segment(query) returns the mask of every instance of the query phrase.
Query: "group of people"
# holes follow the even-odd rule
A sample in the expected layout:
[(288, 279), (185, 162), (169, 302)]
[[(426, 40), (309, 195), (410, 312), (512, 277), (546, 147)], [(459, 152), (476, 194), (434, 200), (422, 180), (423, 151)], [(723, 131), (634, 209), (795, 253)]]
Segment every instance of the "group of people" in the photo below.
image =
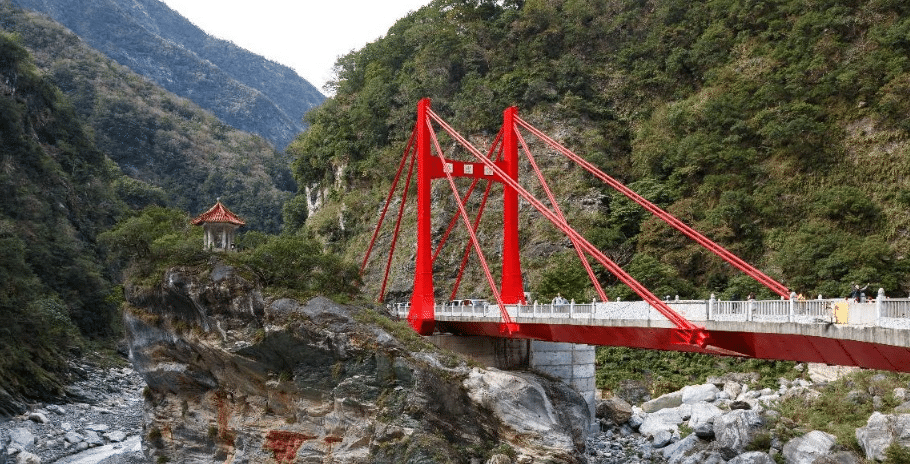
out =
[[(865, 286), (861, 287), (854, 282), (852, 284), (851, 291), (848, 298), (856, 303), (865, 300), (865, 291), (869, 286), (868, 282)], [(564, 305), (570, 303), (559, 293), (552, 299), (551, 304), (554, 305)], [(796, 301), (806, 301), (806, 299), (802, 292), (799, 292), (796, 296)], [(747, 299), (750, 301), (755, 299), (755, 293), (750, 293)], [(736, 301), (739, 300), (739, 295), (734, 294), (732, 300)], [(669, 294), (665, 299), (669, 301)]]
[(551, 303), (553, 305), (564, 305), (569, 303), (570, 302), (563, 297), (562, 297), (561, 293), (558, 293), (556, 297), (554, 297)]

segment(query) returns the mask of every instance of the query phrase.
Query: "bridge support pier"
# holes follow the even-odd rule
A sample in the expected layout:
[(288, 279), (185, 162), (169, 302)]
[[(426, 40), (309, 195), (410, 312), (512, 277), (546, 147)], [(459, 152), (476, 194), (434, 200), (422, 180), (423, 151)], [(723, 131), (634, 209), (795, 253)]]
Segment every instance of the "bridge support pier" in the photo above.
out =
[(426, 339), (438, 347), (450, 350), (469, 357), (483, 365), (504, 370), (530, 368), (561, 380), (580, 393), (587, 402), (593, 425), (596, 405), (595, 358), (595, 347), (591, 345), (479, 336), (458, 336), (446, 334), (426, 336)]
[(591, 345), (531, 340), (529, 367), (562, 380), (583, 396), (588, 405), (592, 422), (595, 416), (596, 402), (595, 355), (595, 347)]

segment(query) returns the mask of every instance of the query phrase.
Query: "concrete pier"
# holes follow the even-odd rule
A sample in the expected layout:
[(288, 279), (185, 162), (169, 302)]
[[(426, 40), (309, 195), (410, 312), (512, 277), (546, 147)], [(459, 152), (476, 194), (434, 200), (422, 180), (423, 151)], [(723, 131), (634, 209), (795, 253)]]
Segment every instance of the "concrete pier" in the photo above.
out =
[(544, 373), (562, 380), (582, 395), (588, 404), (592, 419), (594, 418), (596, 405), (595, 350), (595, 346), (580, 344), (542, 341), (534, 340), (531, 344), (529, 364), (530, 368)]
[(480, 336), (456, 336), (448, 334), (439, 334), (426, 337), (428, 341), (439, 347), (462, 354), (485, 366), (506, 370), (524, 369), (529, 368), (561, 380), (581, 394), (588, 404), (590, 414), (593, 421), (596, 406), (595, 347), (590, 345)]

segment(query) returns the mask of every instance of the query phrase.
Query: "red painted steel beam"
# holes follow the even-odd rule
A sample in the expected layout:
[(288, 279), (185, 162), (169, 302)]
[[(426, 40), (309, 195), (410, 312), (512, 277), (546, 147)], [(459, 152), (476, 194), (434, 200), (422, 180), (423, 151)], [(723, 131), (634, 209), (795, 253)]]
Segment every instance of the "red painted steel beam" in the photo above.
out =
[(676, 312), (613, 262), (531, 194), (508, 176), (503, 170), (486, 157), (436, 114), (428, 109), (427, 114), (441, 127), (460, 144), (498, 176), (502, 182), (515, 189), (521, 197), (527, 201), (564, 233), (576, 240), (584, 250), (616, 276), (640, 296), (645, 301), (660, 312), (672, 323), (677, 326), (675, 333), (681, 343), (702, 344), (708, 335), (703, 328), (694, 325)]
[(634, 201), (659, 218), (731, 264), (776, 293), (786, 298), (790, 297), (788, 288), (760, 271), (681, 221), (614, 179), (587, 161), (572, 152), (539, 130), (520, 118), (516, 116), (515, 120), (518, 125), (526, 129), (553, 148), (572, 160), (627, 197)]
[[(515, 189), (505, 184), (503, 194), (503, 229), (501, 291), (503, 302), (510, 304), (525, 303), (519, 251), (518, 216), (518, 195)], [(509, 107), (503, 113), (502, 141), (503, 145), (503, 170), (508, 177), (517, 183), (518, 179), (519, 163), (516, 133), (514, 119), (517, 114), (517, 108)]]
[[(673, 351), (696, 352), (715, 355), (741, 356), (762, 359), (821, 363), (910, 373), (910, 348), (878, 343), (804, 335), (711, 330), (705, 346), (674, 343), (676, 335), (674, 328), (602, 326), (583, 326), (567, 324), (538, 324), (521, 322), (518, 331), (509, 337), (604, 346), (616, 346)], [(463, 322), (437, 321), (440, 331), (461, 335), (482, 335), (496, 337), (500, 336), (497, 322)]]
[[(502, 323), (499, 325), (500, 331), (511, 333), (518, 329), (517, 325), (513, 323), (504, 306), (503, 297), (496, 287), (493, 280), (487, 261), (483, 253), (478, 239), (468, 216), (466, 208), (457, 189), (450, 171), (444, 170), (445, 175), (450, 187), (460, 214), (469, 234), (470, 240), (473, 245), (479, 261), (481, 265), (491, 290), (499, 307), (502, 319)], [(430, 131), (430, 135), (436, 150), (436, 154), (442, 166), (446, 165), (446, 160), (434, 132)], [(430, 126), (430, 119), (428, 113), (426, 124)]]
[[(560, 208), (556, 199), (537, 164), (526, 143), (517, 130), (515, 130), (516, 136), (520, 144), (527, 159), (552, 206), (553, 212), (556, 213), (563, 222), (567, 222), (565, 216)], [(596, 276), (588, 260), (584, 254), (580, 246), (572, 240), (577, 256), (583, 265), (594, 288), (601, 300), (605, 302), (609, 300), (606, 294)], [(517, 125), (512, 128), (517, 129)]]
[(410, 311), (408, 317), (409, 324), (421, 335), (433, 334), (435, 322), (434, 317), (435, 304), (432, 267), (431, 206), (430, 187), (431, 171), (436, 163), (430, 148), (432, 132), (428, 122), (427, 116), (430, 111), (430, 99), (424, 98), (418, 104), (416, 129), (417, 135), (417, 222), (417, 243), (414, 285), (412, 293)]

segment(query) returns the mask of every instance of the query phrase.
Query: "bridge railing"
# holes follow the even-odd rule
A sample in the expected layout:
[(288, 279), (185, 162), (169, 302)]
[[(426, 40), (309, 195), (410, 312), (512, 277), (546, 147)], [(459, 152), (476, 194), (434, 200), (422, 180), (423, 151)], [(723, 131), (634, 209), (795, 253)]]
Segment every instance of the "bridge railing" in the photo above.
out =
[[(802, 323), (806, 324), (833, 323), (857, 326), (876, 326), (900, 329), (910, 329), (910, 299), (884, 298), (883, 293), (876, 299), (859, 303), (843, 299), (787, 300), (760, 300), (732, 301), (712, 299), (706, 300), (671, 300), (666, 303), (678, 313), (690, 321)], [(540, 303), (521, 305), (505, 305), (506, 310), (512, 320), (566, 319), (575, 320), (582, 324), (587, 320), (667, 320), (660, 312), (643, 301), (622, 301), (579, 303), (571, 301), (564, 304)], [(494, 304), (467, 304), (446, 303), (435, 305), (436, 318), (470, 318), (497, 319), (501, 318), (499, 307)], [(389, 305), (390, 312), (402, 319), (408, 316), (409, 305), (405, 302)]]

